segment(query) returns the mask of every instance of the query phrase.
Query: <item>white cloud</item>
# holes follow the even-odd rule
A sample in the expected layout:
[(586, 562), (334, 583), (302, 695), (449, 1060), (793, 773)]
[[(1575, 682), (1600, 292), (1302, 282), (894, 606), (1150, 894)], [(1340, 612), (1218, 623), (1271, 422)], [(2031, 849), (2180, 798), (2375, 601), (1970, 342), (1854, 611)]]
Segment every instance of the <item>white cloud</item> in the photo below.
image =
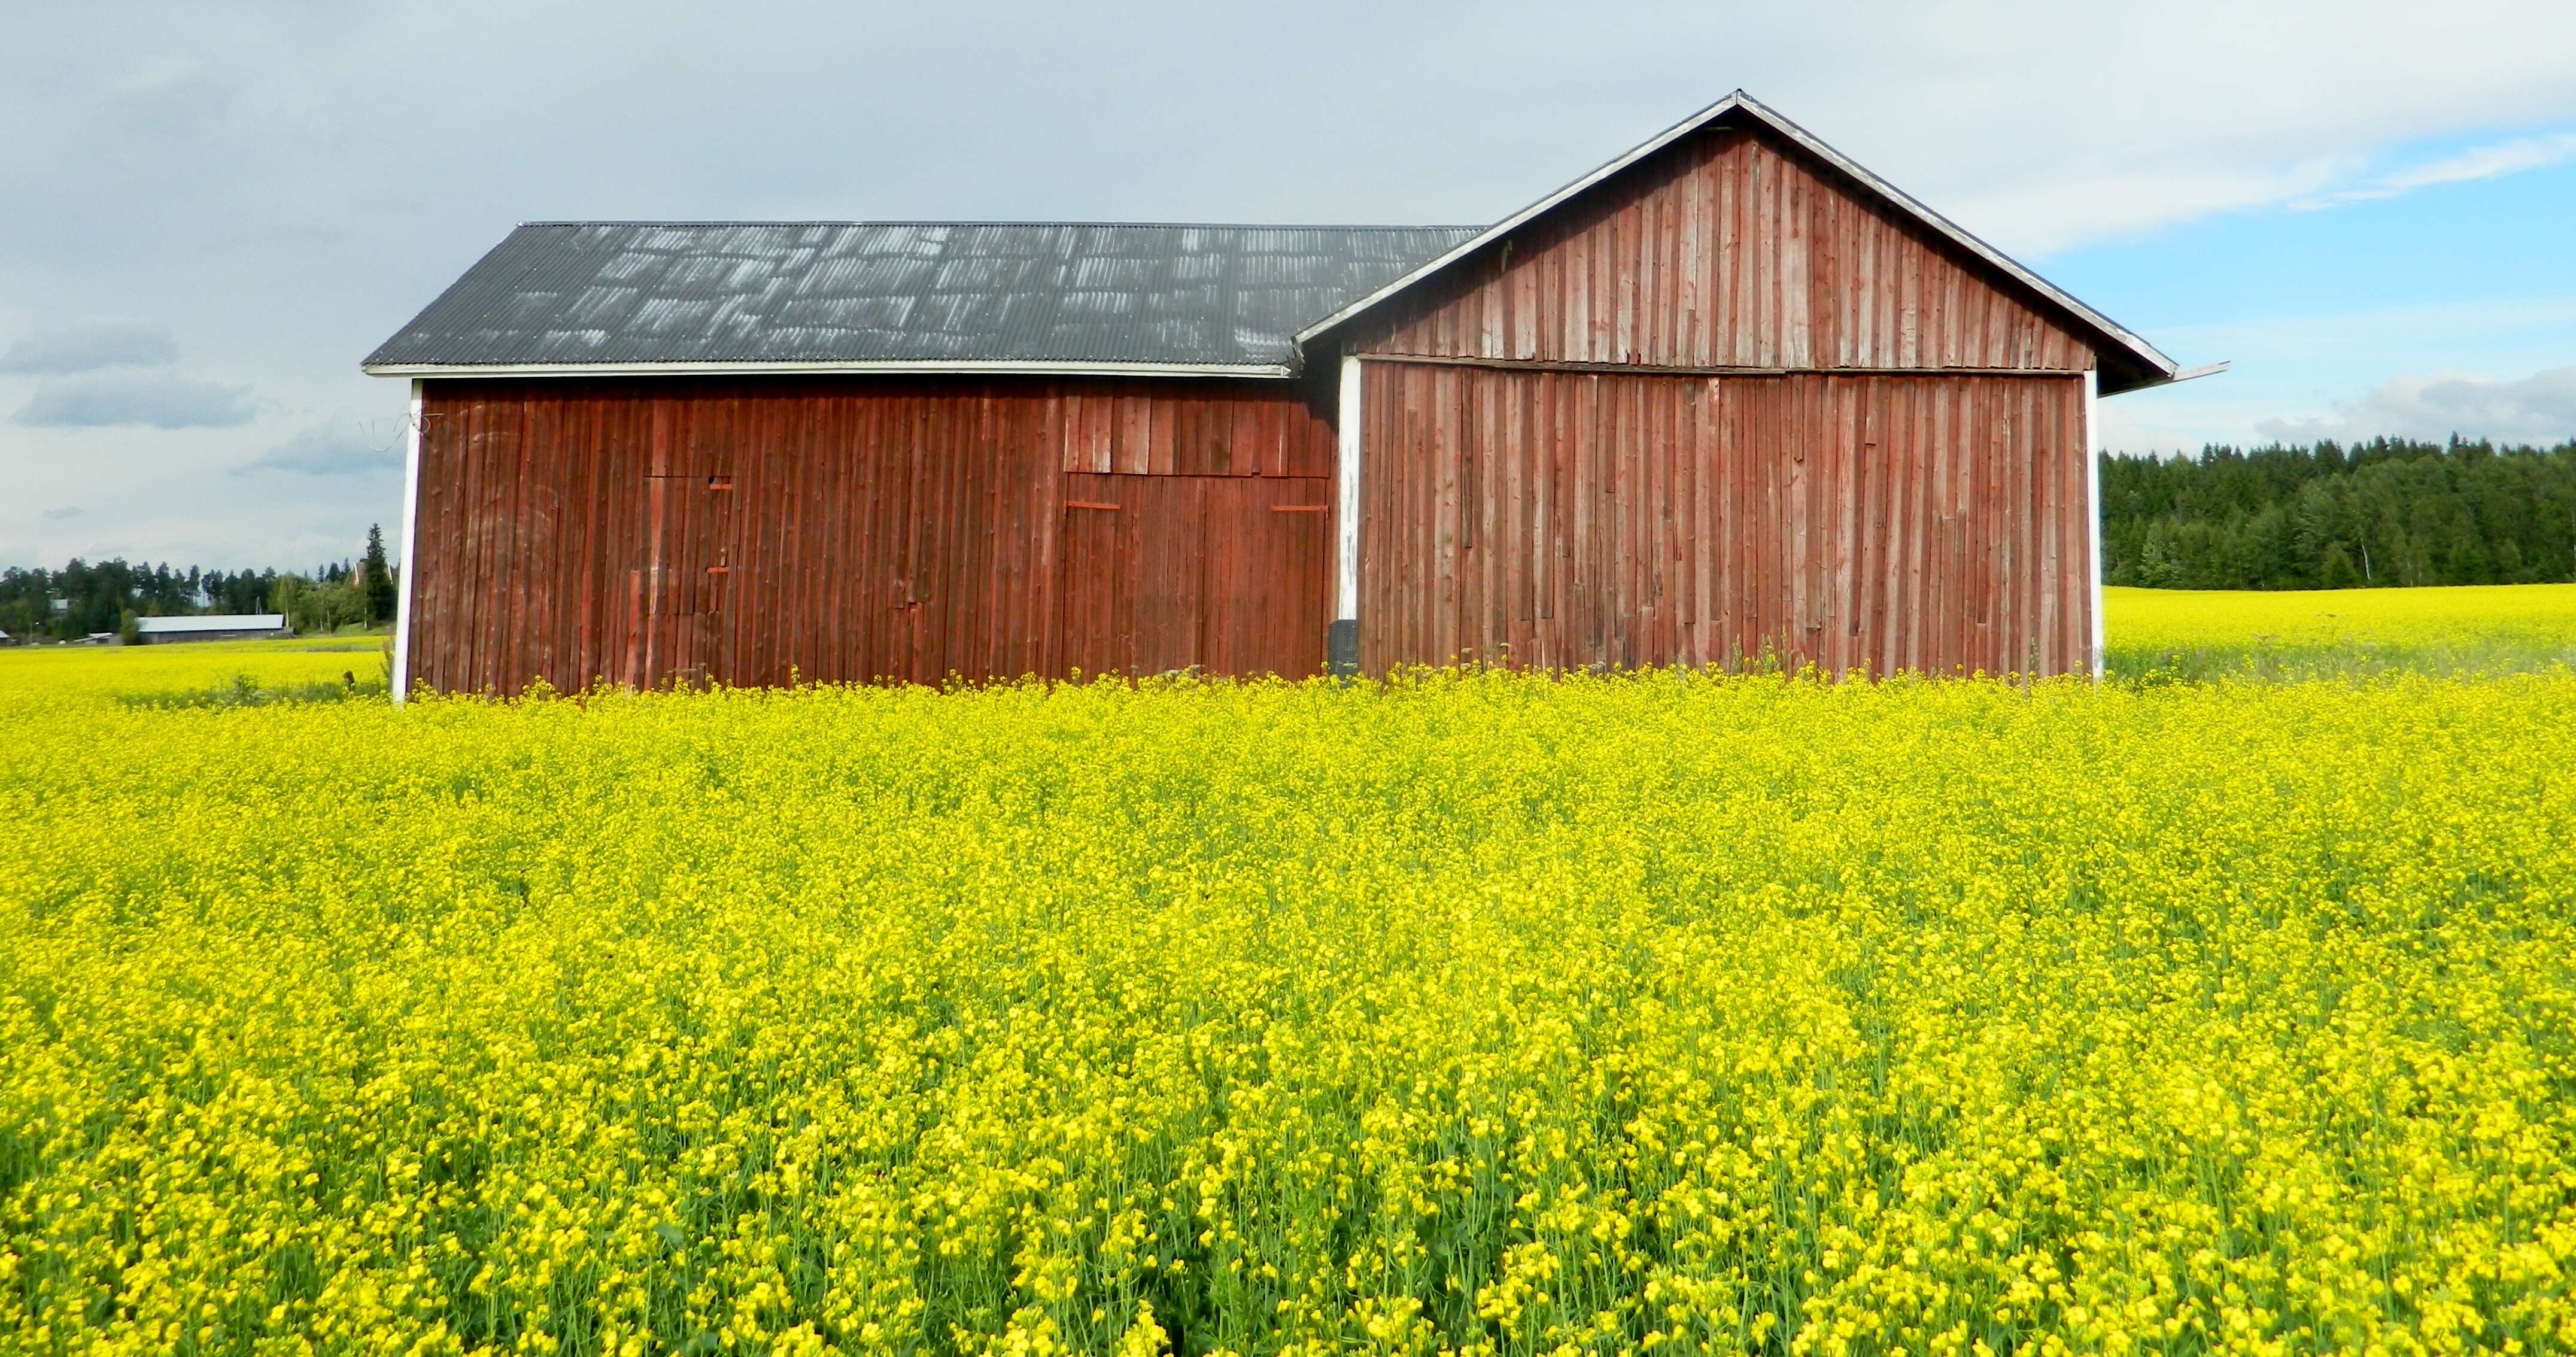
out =
[(2542, 348), (2563, 348), (2568, 334), (2576, 330), (2576, 295), (2545, 295), (2489, 300), (2372, 307), (2313, 314), (2254, 315), (2206, 324), (2168, 327), (2159, 332), (2160, 339), (2178, 348), (2227, 355), (2260, 351), (2278, 358), (2330, 358), (2347, 363), (2362, 361), (2365, 352), (2384, 352), (2391, 336), (2428, 343), (2439, 350), (2454, 350), (2486, 338), (2524, 336)]
[(110, 323), (89, 323), (20, 335), (0, 356), (0, 374), (63, 375), (121, 366), (166, 366), (177, 359), (176, 343), (166, 331), (156, 327)]
[(225, 428), (248, 424), (256, 411), (247, 389), (154, 372), (90, 374), (39, 384), (32, 398), (11, 418), (14, 424), (36, 428), (93, 428), (140, 426), (162, 429)]
[(2225, 212), (2261, 208), (2287, 202), (2341, 180), (2352, 171), (2350, 159), (2324, 159), (2281, 166), (2152, 166), (2031, 185), (1978, 197), (1962, 209), (1974, 220), (1997, 224), (2012, 253), (2039, 256), (2100, 241), (2133, 237), (2173, 223)]
[[(2165, 6), (2067, 6), (2057, 0), (1859, 0), (1828, 8), (1728, 0), (1646, 0), (1570, 13), (1560, 0), (1386, 6), (1321, 0), (1302, 10), (1165, 3), (855, 6), (808, 0), (739, 8), (718, 25), (681, 0), (466, 0), (435, 7), (142, 1), (132, 6), (26, 6), (12, 17), (12, 73), (0, 99), (0, 335), (18, 335), (54, 316), (114, 314), (156, 323), (222, 363), (290, 431), (338, 409), (397, 419), (404, 387), (359, 377), (354, 363), (522, 219), (545, 217), (1057, 217), (1328, 221), (1491, 221), (1740, 84), (2007, 251), (2059, 249), (2138, 235), (2197, 218), (2397, 184), (2391, 148), (2429, 144), (2515, 147), (2576, 126), (2576, 8), (2558, 0), (2177, 0)], [(231, 475), (247, 463), (328, 454), (254, 422), (174, 440), (5, 423), (45, 386), (0, 379), (3, 547), (29, 562), (105, 547), (242, 564), (274, 563), (286, 542), (343, 540), (399, 503), (383, 475)], [(2230, 433), (2394, 371), (2529, 371), (2567, 360), (2451, 352), (2359, 361), (2224, 426)], [(2144, 392), (2123, 402), (2151, 438), (2183, 414)], [(19, 505), (76, 502), (89, 517), (48, 527)], [(2494, 174), (2539, 152), (2527, 147), (2442, 171)], [(381, 117), (386, 108), (428, 108), (438, 119)], [(2256, 359), (2247, 348), (2187, 355)]]
[(275, 472), (320, 476), (384, 474), (399, 471), (405, 460), (398, 427), (390, 437), (380, 429), (361, 428), (343, 421), (306, 427), (263, 456), (236, 469), (236, 474)]
[(2576, 157), (2576, 132), (2516, 139), (2479, 147), (2382, 175), (2366, 184), (2292, 202), (2290, 206), (2303, 210), (2315, 210), (2357, 202), (2388, 199), (2425, 187), (2497, 178), (2563, 163)]
[(2095, 450), (2135, 455), (2197, 452), (2205, 440), (2141, 418), (2120, 401), (2103, 401), (2096, 406)]
[[(2512, 375), (2552, 372), (2576, 357), (2576, 294), (2528, 296), (2507, 300), (2354, 307), (2350, 310), (2262, 315), (2158, 330), (2154, 338), (2168, 353), (2237, 360), (2234, 369), (2220, 376), (2121, 395), (2100, 406), (2104, 440), (2115, 452), (2193, 451), (2208, 443), (2242, 446), (2275, 440), (2299, 442), (2390, 435), (2441, 438), (2451, 433), (2553, 441), (2570, 432), (2547, 433), (2547, 422), (2517, 429), (2510, 411), (2400, 397), (2406, 387), (2478, 372), (2480, 386), (2513, 387)], [(2392, 383), (2388, 374), (2417, 374)]]
[(2262, 439), (2306, 443), (2327, 437), (2347, 441), (2387, 435), (2440, 441), (2456, 433), (2467, 438), (2544, 445), (2576, 439), (2576, 365), (2541, 371), (2517, 380), (2501, 381), (2454, 373), (2398, 377), (2380, 384), (2355, 401), (2337, 403), (2330, 416), (2259, 420), (2254, 427)]

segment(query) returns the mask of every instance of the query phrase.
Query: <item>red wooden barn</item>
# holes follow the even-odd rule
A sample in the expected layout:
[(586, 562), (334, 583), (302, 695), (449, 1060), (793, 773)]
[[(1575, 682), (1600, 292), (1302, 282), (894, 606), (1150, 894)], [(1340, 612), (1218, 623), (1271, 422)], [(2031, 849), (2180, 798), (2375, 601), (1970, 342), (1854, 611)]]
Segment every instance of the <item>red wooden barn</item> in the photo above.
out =
[(1548, 667), (1730, 664), (1766, 654), (1834, 669), (2089, 673), (2101, 654), (2091, 435), (2094, 397), (2190, 377), (2152, 347), (1739, 92), (1490, 228), (924, 223), (540, 223), (521, 226), (366, 362), (366, 371), (414, 381), (397, 677), (448, 690), (712, 681), (987, 679), (1086, 672), (1304, 675), (1466, 659)]

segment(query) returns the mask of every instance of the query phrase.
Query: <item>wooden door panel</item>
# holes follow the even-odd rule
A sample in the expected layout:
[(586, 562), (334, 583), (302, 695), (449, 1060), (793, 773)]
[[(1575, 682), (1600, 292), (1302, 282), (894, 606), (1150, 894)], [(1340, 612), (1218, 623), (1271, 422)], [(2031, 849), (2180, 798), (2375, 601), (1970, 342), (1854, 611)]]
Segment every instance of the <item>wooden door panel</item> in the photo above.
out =
[(633, 640), (628, 649), (627, 682), (653, 688), (677, 677), (690, 682), (731, 681), (730, 647), (733, 576), (735, 494), (731, 476), (649, 475), (644, 478), (642, 543), (645, 558), (632, 574)]
[(1274, 674), (1290, 678), (1308, 677), (1322, 670), (1326, 616), (1326, 568), (1330, 545), (1329, 482), (1322, 478), (1238, 478), (1207, 487), (1205, 616), (1202, 663), (1208, 673), (1244, 677)]
[[(1115, 491), (1106, 487), (1069, 493), (1064, 507), (1059, 556), (1058, 672), (1076, 671), (1086, 678), (1127, 668), (1132, 647), (1131, 583), (1133, 552), (1127, 547), (1133, 508), (1110, 497)], [(1073, 476), (1068, 481), (1113, 479), (1108, 477)]]
[(1141, 676), (1185, 670), (1204, 663), (1202, 637), (1206, 613), (1205, 510), (1208, 483), (1224, 478), (1197, 476), (1152, 476), (1135, 478), (1137, 564), (1135, 573), (1134, 644), (1130, 674)]
[(708, 680), (729, 684), (738, 683), (733, 642), (735, 625), (744, 609), (737, 593), (743, 582), (736, 570), (737, 495), (731, 475), (715, 475), (704, 478), (699, 494), (703, 510), (699, 526), (702, 536), (693, 546), (700, 567), (695, 579), (700, 607), (700, 673)]
[(1058, 642), (1059, 668), (1139, 677), (1191, 669), (1210, 676), (1311, 675), (1322, 669), (1330, 527), (1327, 479), (1077, 473), (1068, 475), (1060, 553)]

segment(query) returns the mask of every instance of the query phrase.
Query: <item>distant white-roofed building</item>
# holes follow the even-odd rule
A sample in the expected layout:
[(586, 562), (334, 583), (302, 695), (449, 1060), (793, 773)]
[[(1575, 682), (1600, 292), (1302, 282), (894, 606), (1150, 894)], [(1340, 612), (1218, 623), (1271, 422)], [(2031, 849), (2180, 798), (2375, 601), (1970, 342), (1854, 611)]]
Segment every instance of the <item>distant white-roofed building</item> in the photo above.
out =
[(144, 617), (136, 620), (139, 641), (145, 644), (291, 637), (293, 633), (284, 614), (236, 614), (165, 617)]

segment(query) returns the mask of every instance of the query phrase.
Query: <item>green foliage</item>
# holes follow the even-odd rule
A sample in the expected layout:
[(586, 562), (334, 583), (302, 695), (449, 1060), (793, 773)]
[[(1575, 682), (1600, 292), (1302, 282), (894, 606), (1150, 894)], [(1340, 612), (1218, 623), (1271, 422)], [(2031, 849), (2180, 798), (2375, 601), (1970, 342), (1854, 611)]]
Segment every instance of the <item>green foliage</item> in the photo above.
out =
[(296, 632), (308, 634), (335, 631), (343, 627), (370, 624), (367, 596), (359, 579), (344, 573), (338, 581), (327, 577), (318, 580), (292, 574), (279, 577), (272, 599), (273, 610), (284, 614)]
[(2263, 638), (2251, 641), (2156, 649), (2113, 645), (2107, 650), (2104, 675), (2111, 682), (2154, 686), (2168, 683), (2361, 681), (2403, 675), (2476, 678), (2562, 670), (2575, 646), (2536, 644), (2520, 637), (2498, 637), (2487, 641), (2413, 646), (2376, 639), (2286, 640)]
[(2161, 588), (2262, 590), (2560, 582), (2576, 579), (2576, 440), (2545, 450), (2455, 440), (2443, 445), (2383, 439), (2346, 448), (2328, 440), (2310, 447), (2206, 448), (2195, 458), (2106, 456), (2101, 464), (2103, 539), (2107, 583)]
[(292, 682), (263, 680), (250, 673), (238, 673), (210, 686), (169, 691), (117, 693), (114, 700), (126, 707), (164, 710), (255, 707), (338, 702), (361, 698), (384, 699), (390, 688), (383, 676), (360, 680), (352, 669), (336, 680)]
[(0, 629), (20, 638), (76, 639), (92, 633), (121, 630), (124, 615), (169, 616), (270, 611), (269, 597), (279, 577), (275, 570), (231, 572), (190, 568), (183, 571), (166, 564), (130, 564), (119, 558), (93, 564), (76, 558), (59, 570), (13, 567), (0, 571)]
[(221, 614), (285, 613), (298, 631), (380, 624), (392, 620), (400, 572), (387, 561), (380, 529), (371, 525), (362, 559), (325, 564), (307, 575), (270, 569), (229, 571), (110, 560), (93, 564), (76, 558), (61, 569), (11, 567), (0, 571), (0, 630), (19, 638), (73, 640), (99, 632), (121, 632), (133, 639), (127, 618)]
[(366, 548), (358, 569), (355, 586), (361, 597), (369, 626), (392, 620), (397, 600), (395, 576), (387, 561), (380, 526), (372, 524), (368, 531)]

